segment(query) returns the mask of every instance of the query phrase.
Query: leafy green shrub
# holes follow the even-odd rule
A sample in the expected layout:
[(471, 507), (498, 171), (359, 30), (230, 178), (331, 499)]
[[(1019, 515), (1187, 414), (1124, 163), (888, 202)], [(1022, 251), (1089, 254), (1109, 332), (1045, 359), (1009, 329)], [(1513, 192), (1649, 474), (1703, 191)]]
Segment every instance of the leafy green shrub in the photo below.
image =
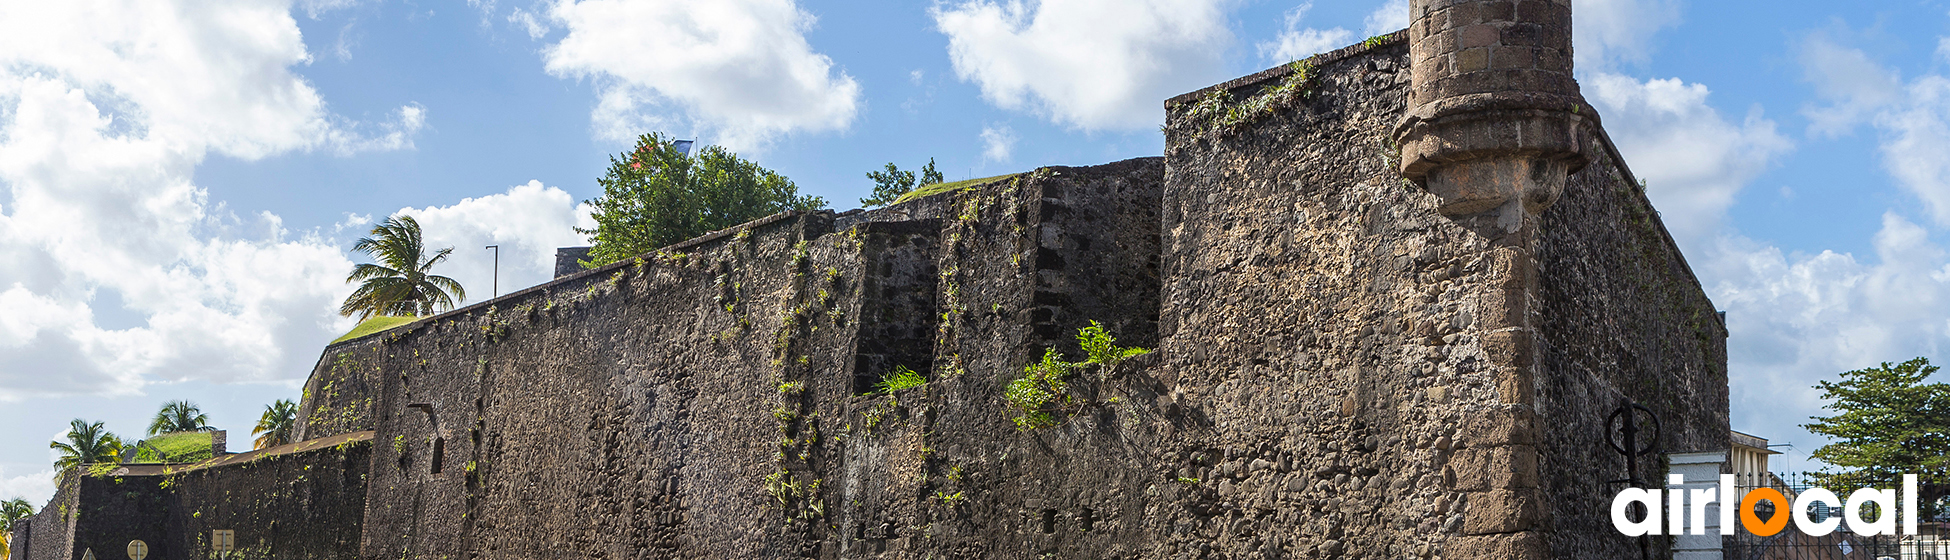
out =
[(1057, 414), (1074, 401), (1067, 393), (1068, 387), (1067, 378), (1074, 370), (1095, 369), (1106, 374), (1124, 360), (1147, 353), (1148, 349), (1119, 347), (1114, 337), (1099, 322), (1093, 321), (1089, 326), (1079, 329), (1077, 339), (1087, 358), (1082, 362), (1066, 362), (1054, 348), (1047, 349), (1041, 361), (1026, 366), (1024, 376), (1009, 383), (1004, 392), (1004, 398), (1019, 414), (1012, 419), (1020, 431), (1054, 426), (1059, 423)]
[(1075, 365), (1062, 360), (1060, 355), (1053, 347), (1046, 351), (1041, 361), (1026, 367), (1024, 376), (1013, 381), (1006, 387), (1004, 397), (1020, 414), (1013, 419), (1019, 430), (1028, 430), (1056, 425), (1055, 408), (1070, 401), (1067, 391), (1068, 385), (1064, 380)]
[(1117, 346), (1115, 338), (1098, 322), (1092, 320), (1090, 326), (1079, 329), (1078, 338), (1080, 348), (1088, 355), (1085, 364), (1097, 364), (1106, 369), (1113, 368), (1124, 360), (1148, 353), (1149, 350), (1141, 348), (1121, 348)]
[(875, 394), (891, 394), (896, 391), (919, 386), (926, 384), (927, 380), (919, 374), (905, 366), (897, 366), (894, 370), (883, 376), (876, 386)]

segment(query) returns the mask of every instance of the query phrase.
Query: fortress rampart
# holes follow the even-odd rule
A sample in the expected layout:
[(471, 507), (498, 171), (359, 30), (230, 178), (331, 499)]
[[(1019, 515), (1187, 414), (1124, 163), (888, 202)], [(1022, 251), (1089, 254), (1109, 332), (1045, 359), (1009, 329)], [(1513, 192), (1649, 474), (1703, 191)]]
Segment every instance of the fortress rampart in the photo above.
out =
[[(1416, 2), (1415, 28), (1168, 100), (1165, 155), (1091, 167), (1051, 167), (878, 210), (781, 214), (324, 350), (301, 407), (304, 439), (371, 433), (358, 516), (321, 516), (313, 530), (358, 536), (358, 558), (1638, 558), (1639, 546), (1603, 521), (1627, 464), (1603, 444), (1605, 415), (1636, 402), (1664, 418), (1664, 452), (1727, 450), (1726, 329), (1588, 106), (1491, 104), (1445, 113), (1444, 100), (1506, 91), (1424, 79), (1426, 60), (1463, 61), (1481, 47), (1500, 80), (1533, 80), (1546, 99), (1570, 99), (1567, 5), (1554, 2)], [(1094, 321), (1149, 355), (1075, 375), (1058, 426), (1020, 431), (1002, 393), (1048, 347), (1081, 360), (1074, 333)], [(872, 393), (875, 380), (901, 366), (924, 374), (929, 383), (890, 394)], [(1500, 137), (1491, 133), (1499, 126), (1561, 127), (1562, 135)], [(269, 529), (236, 516), (238, 542)], [(1513, 65), (1499, 47), (1528, 48), (1531, 66)], [(280, 543), (247, 558), (299, 557)], [(1484, 22), (1499, 33), (1495, 45), (1470, 35)], [(34, 548), (27, 559), (78, 558)], [(1654, 479), (1662, 466), (1651, 456), (1638, 465)]]

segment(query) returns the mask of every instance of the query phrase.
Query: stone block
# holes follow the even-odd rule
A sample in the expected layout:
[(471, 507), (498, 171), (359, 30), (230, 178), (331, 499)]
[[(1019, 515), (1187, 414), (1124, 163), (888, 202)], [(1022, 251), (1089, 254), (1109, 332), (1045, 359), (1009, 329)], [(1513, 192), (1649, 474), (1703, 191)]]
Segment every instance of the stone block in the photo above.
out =
[(1457, 46), (1464, 49), (1489, 46), (1497, 44), (1501, 38), (1501, 32), (1496, 26), (1485, 24), (1476, 24), (1461, 28), (1457, 35)]
[(1497, 489), (1513, 489), (1534, 488), (1538, 487), (1538, 457), (1535, 447), (1527, 445), (1469, 448), (1458, 451), (1449, 462), (1455, 474), (1454, 490), (1475, 492)]
[(1456, 53), (1456, 69), (1459, 74), (1464, 74), (1488, 69), (1489, 63), (1489, 48), (1469, 48)]
[(1543, 24), (1557, 24), (1559, 19), (1556, 12), (1567, 11), (1563, 7), (1557, 6), (1546, 0), (1522, 0), (1516, 3), (1515, 21)]
[(1512, 2), (1507, 1), (1485, 2), (1479, 12), (1483, 22), (1488, 23), (1507, 22), (1511, 21), (1514, 14), (1514, 7)]
[(1509, 406), (1472, 412), (1464, 417), (1462, 430), (1457, 435), (1464, 445), (1471, 447), (1484, 447), (1534, 444), (1536, 439), (1535, 414), (1528, 406)]
[(1527, 560), (1541, 560), (1549, 558), (1548, 548), (1543, 538), (1534, 532), (1527, 531), (1519, 533), (1463, 537), (1452, 539), (1444, 544), (1442, 557), (1461, 559)]
[(1488, 328), (1500, 328), (1505, 326), (1525, 324), (1528, 298), (1528, 291), (1522, 287), (1499, 287), (1483, 293), (1478, 300), (1478, 322)]
[(1542, 27), (1537, 24), (1528, 22), (1518, 22), (1502, 28), (1500, 40), (1501, 44), (1508, 46), (1537, 46), (1542, 36)]
[(1533, 528), (1539, 519), (1540, 502), (1534, 490), (1528, 489), (1503, 489), (1469, 494), (1462, 532), (1469, 535), (1483, 535), (1524, 531)]
[(1481, 344), (1491, 364), (1503, 367), (1524, 367), (1530, 365), (1534, 358), (1533, 351), (1533, 335), (1525, 330), (1512, 330), (1488, 333), (1482, 337)]
[(1494, 47), (1491, 54), (1492, 62), (1491, 67), (1497, 69), (1532, 68), (1535, 64), (1535, 49), (1530, 47), (1519, 47), (1502, 46)]
[(1480, 4), (1475, 2), (1458, 2), (1445, 10), (1449, 15), (1448, 27), (1452, 29), (1475, 25), (1481, 21), (1479, 13)]
[(1533, 368), (1527, 365), (1495, 367), (1495, 383), (1499, 402), (1508, 405), (1533, 405), (1536, 397)]

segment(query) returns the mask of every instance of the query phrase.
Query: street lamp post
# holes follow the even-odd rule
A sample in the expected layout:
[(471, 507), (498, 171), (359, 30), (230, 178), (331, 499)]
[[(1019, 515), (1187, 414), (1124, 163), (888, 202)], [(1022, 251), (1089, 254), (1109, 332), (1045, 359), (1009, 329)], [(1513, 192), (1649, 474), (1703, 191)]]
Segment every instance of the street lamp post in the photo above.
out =
[(486, 249), (492, 249), (494, 253), (493, 278), (492, 283), (493, 297), (498, 297), (498, 245), (489, 245), (484, 247)]

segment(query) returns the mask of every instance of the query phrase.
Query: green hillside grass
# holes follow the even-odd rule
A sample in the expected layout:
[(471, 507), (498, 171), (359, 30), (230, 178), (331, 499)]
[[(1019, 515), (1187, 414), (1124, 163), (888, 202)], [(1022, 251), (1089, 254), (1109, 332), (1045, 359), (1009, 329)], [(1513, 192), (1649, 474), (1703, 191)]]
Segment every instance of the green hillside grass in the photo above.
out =
[[(209, 459), (213, 457), (211, 434), (207, 432), (181, 432), (161, 435), (146, 440), (146, 446), (139, 448), (137, 462), (191, 463)], [(156, 451), (162, 452), (162, 457), (157, 457)]]
[(904, 194), (895, 200), (893, 204), (897, 204), (932, 195), (959, 190), (997, 180), (1011, 177), (1019, 174), (1014, 173), (989, 177), (934, 184), (922, 186)]
[(361, 323), (349, 332), (328, 344), (333, 344), (387, 330), (416, 321), (421, 318), (414, 316), (397, 317), (391, 316), (374, 316)]

